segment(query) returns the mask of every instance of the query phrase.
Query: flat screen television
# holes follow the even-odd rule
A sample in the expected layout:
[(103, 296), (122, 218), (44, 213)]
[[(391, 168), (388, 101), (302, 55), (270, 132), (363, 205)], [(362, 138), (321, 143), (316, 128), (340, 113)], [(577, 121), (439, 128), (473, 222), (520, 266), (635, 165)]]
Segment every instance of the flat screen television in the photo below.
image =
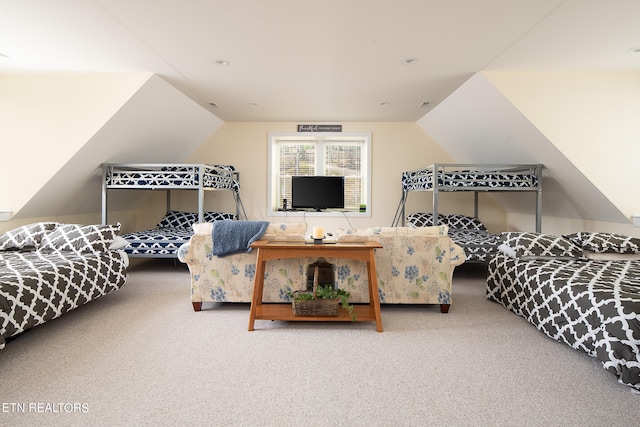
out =
[(292, 184), (291, 203), (293, 209), (314, 209), (318, 211), (325, 209), (337, 208), (344, 209), (344, 176), (292, 176)]

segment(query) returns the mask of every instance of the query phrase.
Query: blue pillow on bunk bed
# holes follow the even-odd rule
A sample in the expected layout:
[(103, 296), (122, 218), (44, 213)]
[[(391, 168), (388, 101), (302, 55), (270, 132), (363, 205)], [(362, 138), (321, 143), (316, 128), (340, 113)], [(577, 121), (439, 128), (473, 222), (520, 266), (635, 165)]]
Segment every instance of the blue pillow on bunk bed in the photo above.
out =
[[(191, 229), (193, 223), (198, 223), (198, 213), (172, 210), (168, 210), (162, 220), (157, 225), (158, 228), (178, 228)], [(218, 212), (203, 212), (203, 222), (213, 222), (228, 219), (235, 219), (235, 215), (230, 213)]]

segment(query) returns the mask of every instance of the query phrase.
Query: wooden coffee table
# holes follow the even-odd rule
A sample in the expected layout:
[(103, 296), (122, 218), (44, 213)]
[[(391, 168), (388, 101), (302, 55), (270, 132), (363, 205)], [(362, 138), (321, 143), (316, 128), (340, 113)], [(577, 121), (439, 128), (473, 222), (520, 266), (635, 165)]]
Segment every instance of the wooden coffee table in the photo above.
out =
[(381, 244), (374, 241), (347, 243), (327, 243), (317, 244), (302, 242), (289, 242), (257, 241), (250, 245), (257, 251), (256, 271), (255, 275), (248, 330), (253, 332), (255, 320), (317, 321), (352, 321), (348, 312), (340, 307), (337, 316), (298, 316), (293, 314), (291, 303), (269, 303), (263, 304), (263, 292), (265, 267), (268, 260), (287, 258), (318, 257), (326, 257), (341, 258), (365, 261), (367, 264), (369, 291), (369, 304), (358, 304), (354, 306), (355, 321), (375, 321), (378, 333), (383, 331), (380, 311), (375, 260), (375, 248), (382, 248)]

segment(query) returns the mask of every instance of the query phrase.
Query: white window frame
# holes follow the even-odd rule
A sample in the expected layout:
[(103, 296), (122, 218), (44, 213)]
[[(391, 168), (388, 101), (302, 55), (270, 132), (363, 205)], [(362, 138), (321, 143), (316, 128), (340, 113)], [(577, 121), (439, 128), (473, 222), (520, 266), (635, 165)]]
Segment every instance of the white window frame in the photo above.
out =
[[(311, 132), (289, 133), (275, 132), (268, 134), (268, 162), (267, 193), (267, 216), (297, 216), (344, 217), (371, 217), (371, 132)], [(364, 211), (358, 211), (335, 209), (319, 212), (307, 211), (301, 212), (278, 210), (282, 207), (277, 206), (278, 194), (277, 188), (278, 182), (275, 172), (279, 170), (278, 159), (274, 154), (274, 149), (278, 142), (286, 141), (321, 143), (344, 140), (363, 141), (361, 169), (365, 184), (364, 194), (366, 207)]]

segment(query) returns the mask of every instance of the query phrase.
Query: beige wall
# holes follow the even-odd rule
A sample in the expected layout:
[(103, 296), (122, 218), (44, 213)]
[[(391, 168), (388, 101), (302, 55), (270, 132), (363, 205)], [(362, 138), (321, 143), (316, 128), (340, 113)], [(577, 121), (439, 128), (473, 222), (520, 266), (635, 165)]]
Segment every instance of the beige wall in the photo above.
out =
[(640, 173), (639, 163), (640, 157), (640, 72), (488, 72), (482, 72), (527, 118), (538, 129), (630, 220), (631, 216), (640, 213)]
[[(359, 217), (346, 220), (343, 216), (329, 217), (316, 217), (308, 214), (304, 218), (310, 227), (316, 225), (323, 226), (328, 232), (340, 227), (349, 227), (349, 221), (354, 228), (391, 225), (401, 196), (401, 173), (437, 162), (451, 162), (451, 160), (434, 141), (429, 138), (415, 123), (342, 123), (344, 132), (372, 132), (372, 216), (368, 218)], [(264, 219), (274, 222), (289, 222), (301, 220), (302, 216), (267, 216), (268, 133), (273, 132), (296, 132), (297, 123), (249, 123), (240, 122), (226, 124), (193, 155), (191, 162), (231, 164), (241, 173), (241, 196), (249, 219)], [(468, 195), (444, 195), (440, 204), (442, 212), (473, 213), (473, 197)], [(432, 210), (431, 193), (411, 193), (407, 205), (407, 213), (418, 211), (428, 211)], [(505, 215), (488, 200), (485, 204), (490, 208), (484, 210), (481, 218), (491, 224), (494, 229), (503, 229)], [(233, 209), (232, 198), (227, 194), (206, 195), (205, 205), (208, 210), (219, 210), (223, 204), (226, 212)], [(193, 201), (188, 199), (189, 195), (173, 195), (179, 197), (181, 206), (193, 206)]]
[(0, 211), (18, 212), (31, 197), (47, 183), (113, 115), (151, 76), (151, 74), (4, 74), (0, 75), (0, 115), (2, 122), (0, 128), (1, 154), (0, 159)]

